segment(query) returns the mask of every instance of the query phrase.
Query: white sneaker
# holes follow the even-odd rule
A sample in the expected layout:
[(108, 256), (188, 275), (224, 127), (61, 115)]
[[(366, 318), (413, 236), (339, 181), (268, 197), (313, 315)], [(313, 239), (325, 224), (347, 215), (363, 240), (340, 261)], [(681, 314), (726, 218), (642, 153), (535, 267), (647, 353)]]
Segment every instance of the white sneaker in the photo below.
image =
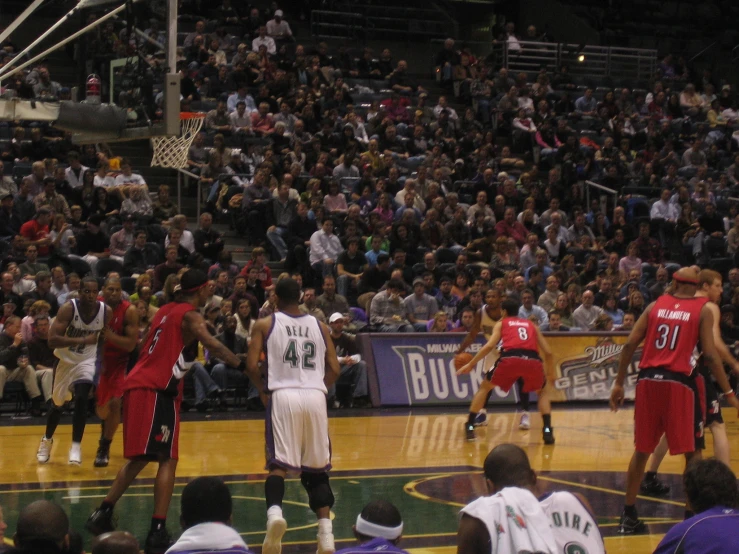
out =
[(519, 429), (522, 430), (529, 430), (530, 428), (530, 417), (528, 412), (524, 412), (521, 416), (519, 424)]
[(68, 464), (73, 465), (81, 465), (81, 446), (73, 443), (69, 451)]
[(42, 437), (39, 447), (37, 451), (37, 461), (43, 464), (48, 462), (50, 458), (50, 454), (53, 443), (53, 439), (47, 439), (44, 437)]
[(267, 519), (266, 533), (262, 549), (262, 554), (281, 554), (281, 540), (287, 528), (286, 520), (282, 517), (273, 517)]
[(318, 545), (317, 554), (334, 554), (336, 550), (334, 541), (334, 537), (333, 533), (318, 533), (317, 538)]

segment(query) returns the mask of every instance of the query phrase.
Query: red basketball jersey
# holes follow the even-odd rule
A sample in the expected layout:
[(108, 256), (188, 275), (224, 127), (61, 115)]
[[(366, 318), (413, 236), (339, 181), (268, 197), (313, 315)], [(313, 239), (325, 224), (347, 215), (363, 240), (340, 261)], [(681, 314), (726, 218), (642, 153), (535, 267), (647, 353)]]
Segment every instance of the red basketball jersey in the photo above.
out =
[(694, 351), (699, 339), (700, 317), (701, 310), (708, 301), (707, 297), (685, 298), (679, 298), (666, 294), (657, 299), (648, 317), (647, 331), (640, 363), (640, 368), (663, 368), (667, 370), (688, 375), (693, 372), (695, 365)]
[[(108, 368), (117, 365), (123, 365), (125, 370), (125, 364), (127, 364), (130, 354), (129, 352), (122, 349), (108, 341), (104, 342), (104, 367)], [(123, 300), (113, 309), (109, 324), (109, 328), (118, 335), (123, 335), (124, 329), (125, 315), (128, 308), (131, 304), (127, 300)]]
[(538, 352), (538, 344), (535, 326), (530, 320), (517, 317), (509, 317), (502, 320), (501, 335), (501, 350), (504, 352), (514, 350), (526, 350)]
[(182, 354), (185, 345), (183, 341), (182, 322), (186, 313), (195, 309), (190, 303), (170, 303), (159, 309), (153, 320), (147, 337), (140, 351), (139, 360), (127, 376), (124, 385), (124, 390), (142, 388), (168, 392), (173, 395), (178, 392), (178, 386), (186, 372), (185, 364)]

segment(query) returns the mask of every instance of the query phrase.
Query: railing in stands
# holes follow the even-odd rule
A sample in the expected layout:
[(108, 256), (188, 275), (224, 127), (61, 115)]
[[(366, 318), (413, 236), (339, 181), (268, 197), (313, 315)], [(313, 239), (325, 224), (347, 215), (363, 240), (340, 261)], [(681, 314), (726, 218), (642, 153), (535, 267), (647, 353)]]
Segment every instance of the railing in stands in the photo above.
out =
[[(505, 43), (474, 42), (470, 40), (464, 44), (469, 45), (475, 55), (483, 58), (489, 56), (495, 60), (495, 65), (499, 64), (514, 72), (522, 72), (535, 73), (544, 68), (551, 72), (564, 65), (568, 65), (570, 72), (573, 76), (600, 78), (625, 79), (644, 81), (654, 76), (658, 64), (657, 50), (557, 43), (519, 41), (518, 47)], [(443, 40), (433, 38), (430, 42), (432, 55), (441, 50), (443, 46)]]
[(368, 28), (368, 22), (366, 17), (362, 15), (348, 12), (321, 10), (313, 10), (311, 13), (311, 33), (314, 38), (323, 39), (347, 39), (363, 41), (366, 37), (366, 32)]

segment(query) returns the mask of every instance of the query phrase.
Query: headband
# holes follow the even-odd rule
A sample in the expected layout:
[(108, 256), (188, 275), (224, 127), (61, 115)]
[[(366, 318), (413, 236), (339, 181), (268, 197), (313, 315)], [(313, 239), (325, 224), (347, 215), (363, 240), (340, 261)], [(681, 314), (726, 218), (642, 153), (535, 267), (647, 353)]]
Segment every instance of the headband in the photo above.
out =
[(196, 292), (208, 285), (208, 281), (203, 282), (205, 283), (200, 284), (188, 289), (183, 289), (181, 285), (177, 285), (174, 287), (173, 292), (182, 292), (188, 294)]
[(358, 514), (356, 522), (356, 531), (363, 535), (378, 538), (383, 538), (391, 541), (399, 538), (402, 534), (403, 529), (403, 525), (402, 521), (397, 527), (389, 527), (370, 522), (362, 518), (361, 514)]
[(698, 280), (696, 279), (689, 278), (677, 276), (678, 275), (673, 275), (673, 280), (679, 283), (680, 283), (698, 286)]

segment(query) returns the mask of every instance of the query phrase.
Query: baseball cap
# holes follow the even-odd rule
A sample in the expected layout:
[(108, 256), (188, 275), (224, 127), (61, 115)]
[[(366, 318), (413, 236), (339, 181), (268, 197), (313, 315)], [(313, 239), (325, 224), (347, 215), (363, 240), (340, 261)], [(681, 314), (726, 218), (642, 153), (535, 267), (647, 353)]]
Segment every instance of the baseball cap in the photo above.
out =
[(329, 323), (333, 323), (339, 320), (343, 320), (344, 318), (343, 314), (339, 313), (340, 312), (336, 312), (331, 315), (329, 319)]
[(464, 165), (465, 163), (463, 159), (459, 158), (455, 160), (455, 165), (459, 164), (460, 165)]
[(275, 11), (274, 16), (275, 17), (283, 17), (283, 11), (278, 9), (278, 10)]
[(424, 285), (425, 287), (425, 283), (424, 279), (420, 277), (416, 277), (413, 281), (413, 285), (415, 288), (415, 285), (420, 284)]

